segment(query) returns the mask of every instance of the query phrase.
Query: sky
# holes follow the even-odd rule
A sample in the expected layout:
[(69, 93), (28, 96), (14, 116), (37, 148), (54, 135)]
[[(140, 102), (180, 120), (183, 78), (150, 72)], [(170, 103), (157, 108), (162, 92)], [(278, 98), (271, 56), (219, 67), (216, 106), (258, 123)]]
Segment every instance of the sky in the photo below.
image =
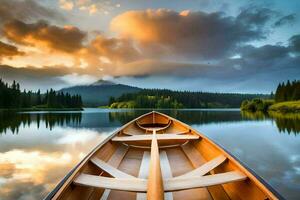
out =
[(296, 0), (285, 1), (281, 0), (230, 0), (197, 0), (183, 1), (179, 0), (167, 1), (130, 0), (126, 1), (114, 0), (110, 1), (94, 0), (0, 0), (0, 77), (5, 81), (11, 82), (17, 79), (23, 89), (35, 90), (40, 89), (45, 90), (51, 88), (58, 89), (75, 85), (90, 84), (100, 79), (109, 80), (116, 82), (144, 88), (164, 88), (176, 90), (223, 92), (260, 93), (269, 93), (275, 90), (279, 82), (300, 78), (300, 17), (298, 13), (300, 9), (300, 1)]

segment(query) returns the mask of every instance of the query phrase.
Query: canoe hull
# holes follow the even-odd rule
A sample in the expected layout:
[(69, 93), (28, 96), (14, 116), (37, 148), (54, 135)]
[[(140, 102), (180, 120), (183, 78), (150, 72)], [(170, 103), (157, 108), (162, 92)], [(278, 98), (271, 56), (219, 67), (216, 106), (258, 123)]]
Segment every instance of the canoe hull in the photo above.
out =
[[(167, 164), (159, 165), (163, 173), (161, 174), (162, 187), (168, 189), (173, 185), (179, 184), (176, 190), (165, 191), (164, 196), (168, 195), (175, 199), (194, 199), (197, 197), (204, 199), (282, 199), (282, 197), (253, 172), (249, 169), (243, 166), (236, 158), (203, 135), (189, 126), (179, 121), (164, 114), (156, 112), (152, 112), (141, 116), (127, 123), (106, 139), (87, 155), (62, 181), (45, 199), (100, 199), (107, 195), (107, 199), (118, 199), (121, 195), (123, 199), (136, 199), (141, 197), (145, 198), (146, 193), (132, 192), (121, 187), (116, 189), (114, 185), (107, 185), (114, 179), (104, 179), (107, 183), (98, 187), (94, 185), (92, 186), (79, 184), (78, 177), (82, 178), (86, 174), (94, 176), (117, 178), (101, 168), (90, 160), (96, 157), (118, 170), (133, 177), (130, 181), (138, 181), (137, 178), (142, 180), (148, 182), (153, 161), (152, 156), (146, 159), (146, 155), (152, 155), (153, 147), (153, 140), (148, 138), (155, 132), (157, 136), (155, 140), (158, 146), (158, 151), (157, 158)], [(224, 156), (226, 160), (209, 170), (204, 177), (198, 175), (194, 177), (186, 175), (188, 179), (186, 183), (184, 179), (176, 180), (175, 178), (183, 175), (210, 163), (220, 155)], [(223, 183), (223, 181), (230, 180), (229, 173), (238, 172), (244, 175), (244, 179), (238, 180), (237, 175), (233, 176), (234, 181)], [(144, 183), (137, 182), (136, 186)], [(124, 179), (120, 179), (120, 184)], [(190, 189), (186, 188), (190, 184)], [(136, 189), (133, 183), (133, 189)], [(209, 185), (212, 181), (213, 185)], [(111, 187), (115, 189), (110, 190)], [(212, 178), (208, 177), (209, 174)], [(184, 138), (190, 139), (179, 139)]]

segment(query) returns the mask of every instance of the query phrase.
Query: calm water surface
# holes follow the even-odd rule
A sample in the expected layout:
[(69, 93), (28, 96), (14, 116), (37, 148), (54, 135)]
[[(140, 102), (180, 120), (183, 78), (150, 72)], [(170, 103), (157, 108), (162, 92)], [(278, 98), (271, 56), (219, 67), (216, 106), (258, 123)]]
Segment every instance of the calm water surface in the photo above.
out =
[[(124, 123), (150, 110), (120, 110), (86, 109), (82, 112), (37, 112), (16, 114), (12, 113), (0, 113), (0, 200), (22, 200), (41, 199), (46, 196), (73, 166), (78, 162), (95, 146)], [(262, 115), (241, 114), (239, 110), (159, 110), (190, 125), (210, 138), (235, 156), (265, 180), (287, 199), (299, 199), (300, 193), (300, 136), (300, 118), (283, 119), (279, 118), (272, 119)]]

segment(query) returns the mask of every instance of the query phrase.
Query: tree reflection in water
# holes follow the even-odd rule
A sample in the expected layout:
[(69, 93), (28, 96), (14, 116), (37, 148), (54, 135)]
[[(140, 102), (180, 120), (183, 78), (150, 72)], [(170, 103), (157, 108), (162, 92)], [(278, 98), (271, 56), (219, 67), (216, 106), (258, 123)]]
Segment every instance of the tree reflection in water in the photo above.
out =
[(297, 135), (300, 133), (300, 114), (284, 114), (276, 112), (262, 113), (264, 112), (253, 112), (241, 111), (242, 117), (246, 119), (259, 120), (270, 120), (274, 121), (280, 133), (285, 133)]
[[(244, 111), (236, 112), (217, 110), (213, 111), (209, 110), (187, 110), (160, 110), (160, 112), (167, 114), (186, 123), (191, 125), (194, 124), (201, 125), (199, 124), (219, 123), (243, 121), (252, 121), (271, 120), (275, 122), (279, 132), (284, 132), (297, 135), (300, 131), (300, 114), (282, 114), (278, 113), (248, 112)], [(46, 128), (51, 130), (56, 126), (69, 126), (76, 127), (80, 126), (82, 119), (82, 112), (50, 113), (26, 113), (4, 112), (0, 112), (0, 134), (4, 134), (9, 130), (14, 134), (18, 134), (20, 126), (29, 126), (33, 123), (36, 123), (38, 129), (41, 123), (45, 123)], [(121, 110), (113, 111), (114, 110), (107, 112), (107, 116), (110, 123), (117, 122), (124, 124), (133, 119), (145, 113), (149, 112), (149, 110), (127, 110), (119, 111)]]
[(39, 128), (41, 123), (45, 123), (46, 128), (48, 128), (51, 130), (56, 126), (65, 126), (69, 125), (76, 126), (80, 124), (81, 122), (82, 114), (80, 113), (27, 113), (5, 112), (0, 112), (0, 134), (4, 134), (9, 130), (14, 134), (18, 134), (20, 126), (27, 127), (25, 126), (29, 127), (32, 123), (36, 123), (37, 125), (38, 130)]

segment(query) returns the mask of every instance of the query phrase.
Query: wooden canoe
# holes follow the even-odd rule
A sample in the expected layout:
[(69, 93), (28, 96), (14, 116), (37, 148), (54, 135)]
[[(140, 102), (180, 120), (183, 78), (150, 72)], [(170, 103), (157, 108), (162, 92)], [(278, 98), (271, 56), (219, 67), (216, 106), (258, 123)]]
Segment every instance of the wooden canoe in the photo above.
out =
[(73, 200), (80, 199), (99, 200), (114, 199), (187, 199), (281, 199), (282, 197), (253, 172), (241, 164), (238, 160), (200, 133), (183, 123), (162, 113), (152, 111), (131, 121), (122, 127), (100, 144), (68, 174), (45, 199)]

